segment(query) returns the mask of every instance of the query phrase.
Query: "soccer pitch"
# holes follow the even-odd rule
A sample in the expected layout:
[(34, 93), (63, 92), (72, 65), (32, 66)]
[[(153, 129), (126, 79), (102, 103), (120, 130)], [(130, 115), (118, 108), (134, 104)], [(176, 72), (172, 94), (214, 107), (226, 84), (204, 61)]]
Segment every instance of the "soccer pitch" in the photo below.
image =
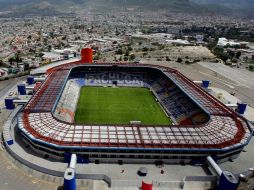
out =
[(173, 123), (166, 115), (162, 109), (159, 104), (155, 99), (152, 93), (148, 89), (142, 88), (130, 88), (94, 87), (83, 87), (81, 90), (79, 99), (75, 115), (75, 122), (82, 124), (119, 124), (121, 125), (128, 124), (132, 121), (140, 121), (144, 125), (168, 125)]

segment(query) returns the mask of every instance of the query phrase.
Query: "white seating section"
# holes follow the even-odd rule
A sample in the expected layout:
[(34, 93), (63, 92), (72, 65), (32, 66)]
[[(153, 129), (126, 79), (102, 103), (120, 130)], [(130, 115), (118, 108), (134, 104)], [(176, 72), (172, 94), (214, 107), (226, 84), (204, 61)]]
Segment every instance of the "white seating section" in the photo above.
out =
[(54, 116), (58, 119), (66, 122), (73, 123), (74, 121), (75, 114), (76, 108), (78, 102), (80, 90), (80, 86), (76, 82), (75, 80), (68, 80), (63, 91), (59, 101), (58, 102), (56, 108), (54, 112)]
[[(51, 142), (61, 145), (62, 142), (68, 143), (72, 143), (77, 146), (91, 145), (98, 143), (113, 147), (117, 145), (126, 146), (126, 145), (139, 147), (144, 146), (150, 146), (154, 145), (158, 146), (169, 147), (181, 145), (194, 145), (202, 147), (207, 145), (216, 147), (217, 145), (233, 139), (237, 134), (238, 130), (234, 121), (230, 118), (225, 119), (218, 116), (212, 116), (208, 126), (200, 128), (192, 127), (185, 128), (176, 126), (174, 127), (158, 127), (152, 126), (148, 127), (122, 126), (98, 126), (78, 125), (76, 126), (68, 124), (60, 123), (52, 117), (52, 113), (32, 113), (28, 116), (30, 125), (33, 130), (37, 131), (37, 135), (52, 139)], [(25, 132), (30, 133), (24, 127), (21, 116), (19, 118), (19, 128)], [(242, 140), (243, 143), (248, 139), (248, 134)], [(35, 134), (32, 138), (38, 138)]]

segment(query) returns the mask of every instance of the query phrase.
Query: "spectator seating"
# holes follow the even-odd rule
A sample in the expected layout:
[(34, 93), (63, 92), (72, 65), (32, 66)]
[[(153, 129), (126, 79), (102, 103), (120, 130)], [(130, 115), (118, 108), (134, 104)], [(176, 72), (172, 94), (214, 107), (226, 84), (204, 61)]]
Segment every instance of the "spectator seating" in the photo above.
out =
[[(86, 86), (111, 86), (115, 85), (123, 87), (125, 86), (130, 87), (144, 87), (152, 89), (155, 95), (163, 106), (167, 113), (175, 122), (179, 123), (188, 124), (192, 124), (192, 116), (196, 115), (195, 122), (199, 123), (205, 121), (206, 115), (202, 113), (201, 109), (184, 93), (174, 83), (167, 80), (159, 76), (146, 76), (141, 74), (125, 73), (103, 72), (91, 72), (89, 73), (79, 73), (74, 75), (76, 76), (71, 76), (67, 83), (65, 88), (55, 110), (54, 115), (57, 118), (63, 120), (67, 122), (73, 122), (74, 120), (76, 105), (78, 101), (79, 92), (81, 87)], [(197, 118), (197, 114), (199, 115)]]
[(80, 87), (78, 83), (73, 79), (67, 81), (64, 91), (63, 91), (59, 101), (58, 102), (56, 108), (54, 112), (54, 116), (59, 119), (70, 123), (74, 122), (75, 113), (76, 107), (79, 97)]

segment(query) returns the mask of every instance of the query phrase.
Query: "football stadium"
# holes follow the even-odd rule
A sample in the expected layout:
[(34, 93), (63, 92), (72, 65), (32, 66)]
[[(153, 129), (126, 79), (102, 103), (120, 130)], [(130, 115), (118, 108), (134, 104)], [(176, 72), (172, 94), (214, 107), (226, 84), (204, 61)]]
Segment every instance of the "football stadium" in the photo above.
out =
[(29, 144), (35, 152), (43, 156), (48, 155), (52, 158), (62, 160), (74, 152), (82, 162), (145, 163), (190, 163), (195, 164), (204, 163), (207, 156), (211, 156), (218, 162), (223, 162), (237, 157), (252, 136), (249, 124), (246, 119), (220, 102), (199, 86), (179, 72), (171, 68), (153, 65), (122, 63), (101, 63), (85, 64), (85, 60), (81, 60), (52, 68), (47, 71), (47, 78), (25, 106), (18, 117), (18, 129), (25, 142)]

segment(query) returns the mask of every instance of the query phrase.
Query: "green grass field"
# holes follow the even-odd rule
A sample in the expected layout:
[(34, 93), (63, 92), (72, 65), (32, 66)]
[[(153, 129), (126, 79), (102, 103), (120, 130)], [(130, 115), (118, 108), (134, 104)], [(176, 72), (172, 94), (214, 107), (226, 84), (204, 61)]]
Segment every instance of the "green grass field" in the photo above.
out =
[(81, 90), (76, 112), (75, 117), (75, 122), (85, 124), (129, 124), (130, 121), (140, 121), (146, 125), (168, 125), (172, 123), (170, 119), (166, 115), (162, 109), (159, 104), (155, 99), (153, 95), (148, 89), (142, 88), (122, 88), (100, 87), (83, 87)]

